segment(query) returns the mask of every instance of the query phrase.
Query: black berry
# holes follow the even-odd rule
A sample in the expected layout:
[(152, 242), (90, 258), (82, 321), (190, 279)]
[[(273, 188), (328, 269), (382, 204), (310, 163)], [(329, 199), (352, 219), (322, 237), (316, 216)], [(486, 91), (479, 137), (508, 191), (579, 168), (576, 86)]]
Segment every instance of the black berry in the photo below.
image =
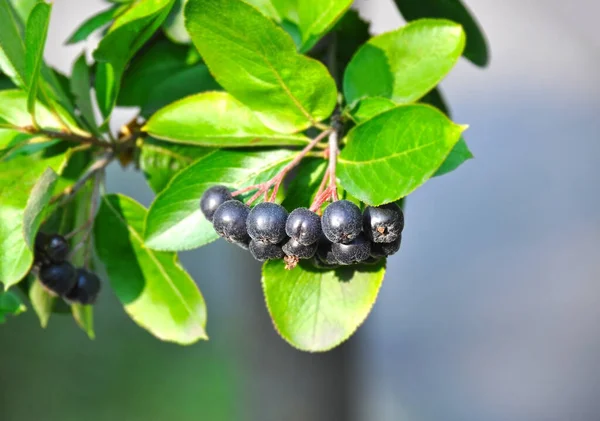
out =
[(232, 243), (239, 243), (246, 244), (250, 241), (246, 227), (246, 220), (250, 211), (249, 207), (237, 200), (229, 200), (220, 205), (213, 216), (213, 225), (216, 232), (228, 241)]
[(76, 269), (75, 278), (75, 286), (66, 294), (65, 298), (72, 302), (87, 305), (95, 302), (100, 291), (101, 285), (100, 280), (97, 275), (82, 268)]
[(205, 191), (201, 198), (200, 203), (200, 208), (206, 219), (212, 222), (214, 214), (220, 205), (228, 201), (233, 199), (230, 191), (226, 187), (221, 185), (217, 185), (212, 187)]
[(253, 240), (260, 241), (265, 243), (278, 244), (286, 238), (286, 223), (288, 215), (287, 211), (280, 205), (268, 202), (264, 202), (255, 206), (249, 213), (246, 223), (248, 233)]
[(39, 274), (39, 279), (42, 285), (52, 292), (60, 296), (64, 296), (76, 285), (75, 268), (68, 262), (63, 262), (61, 263), (48, 263), (41, 266)]
[(368, 206), (365, 210), (363, 218), (363, 230), (369, 239), (376, 243), (390, 243), (394, 241), (401, 235), (404, 225), (404, 217), (401, 208), (395, 203), (391, 203), (376, 207)]
[(395, 241), (388, 243), (373, 243), (371, 246), (371, 256), (379, 258), (389, 256), (395, 254), (400, 249), (402, 236), (400, 235)]
[(45, 249), (45, 255), (51, 262), (55, 263), (59, 263), (64, 262), (67, 258), (69, 251), (69, 246), (67, 241), (62, 235), (55, 234), (48, 237), (47, 242)]
[(249, 244), (249, 249), (252, 255), (255, 259), (259, 261), (263, 261), (275, 259), (280, 259), (284, 257), (284, 253), (281, 246), (276, 244), (262, 242), (260, 241), (252, 240)]
[(320, 261), (326, 265), (339, 265), (338, 261), (333, 254), (332, 249), (333, 244), (325, 238), (323, 238), (319, 241), (317, 250), (316, 255)]
[(347, 265), (359, 263), (368, 259), (370, 255), (371, 247), (371, 242), (367, 239), (365, 235), (361, 233), (360, 235), (355, 238), (350, 242), (346, 244), (338, 243), (334, 243), (332, 246), (332, 253), (339, 263)]
[(381, 259), (380, 257), (376, 257), (370, 256), (370, 257), (365, 260), (366, 261), (361, 262), (362, 264), (373, 265), (379, 262)]
[(292, 238), (283, 245), (282, 249), (284, 253), (288, 256), (293, 257), (300, 259), (308, 259), (314, 256), (317, 250), (318, 245), (317, 241), (309, 245), (304, 245), (299, 243), (296, 239)]
[(321, 218), (315, 213), (306, 208), (299, 208), (292, 211), (289, 215), (286, 224), (286, 231), (287, 235), (302, 245), (310, 245), (317, 242), (321, 236)]
[(333, 203), (326, 207), (322, 217), (322, 227), (324, 235), (331, 241), (335, 243), (348, 243), (358, 236), (362, 229), (362, 215), (360, 209), (353, 203), (347, 200), (341, 200)]

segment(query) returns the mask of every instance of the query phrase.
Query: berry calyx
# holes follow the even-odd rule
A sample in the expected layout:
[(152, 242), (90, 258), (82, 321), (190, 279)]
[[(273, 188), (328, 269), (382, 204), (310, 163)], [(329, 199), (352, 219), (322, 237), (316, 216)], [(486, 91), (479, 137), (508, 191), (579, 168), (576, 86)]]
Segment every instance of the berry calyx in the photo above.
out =
[(220, 205), (221, 205), (227, 201), (232, 200), (233, 198), (231, 193), (227, 187), (221, 185), (217, 185), (212, 187), (205, 191), (201, 198), (200, 203), (200, 208), (206, 219), (212, 222), (214, 214)]
[(404, 225), (404, 216), (400, 207), (395, 203), (389, 203), (384, 205), (376, 207), (368, 206), (365, 210), (363, 218), (363, 229), (368, 238), (375, 243), (390, 243), (394, 241), (401, 235)]
[(253, 240), (273, 244), (278, 244), (286, 238), (286, 223), (288, 216), (287, 211), (280, 205), (269, 202), (264, 202), (257, 205), (250, 211), (246, 223), (248, 233)]
[(355, 238), (350, 242), (346, 244), (338, 243), (333, 243), (332, 248), (333, 255), (339, 263), (346, 265), (359, 263), (368, 259), (370, 255), (371, 247), (371, 243), (362, 232), (360, 235)]
[(400, 235), (395, 241), (388, 243), (373, 243), (371, 246), (371, 256), (378, 258), (385, 257), (392, 255), (399, 251), (401, 245), (402, 235)]
[(47, 263), (42, 265), (39, 272), (39, 279), (41, 284), (48, 290), (56, 295), (63, 296), (69, 292), (76, 285), (75, 268), (68, 262), (63, 262), (61, 263)]
[(287, 219), (286, 226), (286, 232), (289, 237), (296, 240), (299, 244), (308, 246), (317, 242), (321, 236), (322, 232), (321, 225), (321, 218), (314, 212), (306, 208), (297, 208), (290, 213)]
[(282, 250), (287, 256), (291, 256), (296, 257), (299, 259), (308, 259), (314, 256), (316, 252), (318, 247), (318, 243), (314, 243), (310, 245), (304, 245), (298, 242), (296, 239), (292, 238), (287, 242), (283, 245)]
[(213, 216), (213, 224), (215, 231), (229, 242), (247, 244), (250, 240), (246, 227), (246, 220), (250, 211), (249, 207), (241, 202), (233, 199), (225, 202), (219, 206)]
[(334, 243), (347, 243), (351, 241), (359, 235), (362, 229), (362, 215), (360, 210), (357, 205), (347, 200), (341, 200), (332, 203), (325, 208), (321, 221), (323, 232), (327, 239)]
[(249, 249), (252, 255), (256, 260), (261, 261), (280, 259), (284, 257), (284, 253), (281, 246), (276, 244), (262, 242), (260, 241), (252, 240), (249, 244)]
[(48, 237), (45, 249), (44, 250), (45, 255), (51, 262), (55, 263), (59, 263), (64, 262), (67, 258), (69, 251), (69, 245), (67, 241), (62, 235), (55, 234)]
[(75, 278), (75, 286), (66, 294), (65, 298), (69, 301), (85, 305), (94, 304), (101, 289), (101, 282), (97, 275), (82, 268), (76, 269)]

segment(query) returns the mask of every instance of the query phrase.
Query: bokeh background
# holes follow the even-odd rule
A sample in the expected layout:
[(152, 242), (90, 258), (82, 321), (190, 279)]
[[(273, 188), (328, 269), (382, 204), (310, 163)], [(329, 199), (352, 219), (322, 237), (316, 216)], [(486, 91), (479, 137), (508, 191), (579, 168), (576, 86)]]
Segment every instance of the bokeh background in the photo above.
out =
[[(245, 254), (220, 242), (182, 256), (183, 262), (201, 287), (209, 307), (209, 341), (186, 348), (160, 342), (132, 324), (107, 288), (96, 310), (96, 341), (89, 341), (69, 317), (53, 317), (47, 330), (40, 329), (32, 310), (0, 328), (0, 421), (88, 421), (240, 421), (374, 421), (597, 421), (600, 417), (600, 164), (600, 38), (596, 29), (600, 5), (597, 0), (466, 0), (486, 31), (492, 48), (492, 65), (483, 71), (463, 60), (442, 85), (457, 122), (471, 124), (465, 136), (476, 158), (449, 175), (428, 182), (408, 199), (402, 252), (393, 257), (378, 301), (367, 321), (349, 341), (331, 353), (314, 355), (297, 352), (280, 339), (272, 327), (260, 293), (260, 267)], [(66, 72), (82, 46), (64, 47), (63, 42), (84, 18), (106, 7), (102, 0), (55, 0), (46, 55), (48, 62)], [(361, 14), (372, 21), (374, 34), (399, 27), (402, 21), (391, 0), (357, 0)], [(111, 166), (107, 186), (133, 196), (147, 206), (153, 198), (140, 175)], [(116, 126), (133, 116), (131, 109), (118, 112)]]

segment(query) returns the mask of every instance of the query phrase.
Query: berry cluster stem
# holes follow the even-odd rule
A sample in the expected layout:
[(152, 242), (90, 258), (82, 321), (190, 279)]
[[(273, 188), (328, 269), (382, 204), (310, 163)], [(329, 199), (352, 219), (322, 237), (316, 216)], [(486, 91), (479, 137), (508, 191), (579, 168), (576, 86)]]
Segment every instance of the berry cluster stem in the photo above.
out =
[[(234, 197), (252, 190), (257, 190), (255, 194), (247, 201), (248, 206), (258, 199), (261, 195), (265, 195), (265, 201), (274, 202), (281, 184), (288, 173), (299, 164), (304, 157), (321, 141), (326, 137), (334, 132), (332, 128), (328, 128), (313, 139), (311, 141), (308, 145), (295, 156), (293, 160), (289, 163), (277, 174), (266, 182), (249, 186), (231, 193)], [(269, 198), (268, 193), (271, 188), (274, 188)]]
[(323, 177), (323, 179), (313, 202), (310, 208), (311, 211), (316, 212), (326, 201), (330, 200), (334, 202), (338, 200), (336, 170), (337, 160), (337, 156), (339, 152), (338, 139), (338, 132), (334, 129), (329, 135), (328, 143), (329, 147), (327, 151), (328, 157), (328, 167)]

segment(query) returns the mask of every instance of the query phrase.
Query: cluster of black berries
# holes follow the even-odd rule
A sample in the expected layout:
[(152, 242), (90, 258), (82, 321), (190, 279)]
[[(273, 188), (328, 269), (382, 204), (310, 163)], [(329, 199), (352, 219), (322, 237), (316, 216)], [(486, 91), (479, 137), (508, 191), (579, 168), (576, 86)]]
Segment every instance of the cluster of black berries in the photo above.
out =
[(399, 250), (404, 222), (403, 213), (399, 206), (393, 203), (377, 207), (368, 206), (363, 214), (358, 206), (347, 200), (336, 201), (326, 207), (321, 217), (307, 208), (298, 208), (289, 213), (280, 205), (268, 202), (263, 202), (251, 208), (240, 201), (233, 198), (231, 192), (225, 186), (214, 186), (206, 191), (201, 198), (200, 205), (201, 210), (207, 219), (212, 222), (216, 232), (228, 241), (249, 250), (255, 259), (262, 261), (284, 258), (288, 268), (292, 268), (302, 259), (312, 259), (314, 265), (323, 268), (333, 268), (339, 265), (348, 265), (360, 263), (374, 263), (384, 257), (394, 254)]
[(63, 236), (56, 234), (50, 235), (40, 232), (36, 235), (35, 246), (35, 261), (39, 268), (39, 281), (50, 292), (64, 298), (68, 302), (84, 304), (94, 304), (99, 293), (101, 284), (99, 278), (93, 273), (83, 268), (75, 268), (67, 259), (69, 251), (68, 241)]

